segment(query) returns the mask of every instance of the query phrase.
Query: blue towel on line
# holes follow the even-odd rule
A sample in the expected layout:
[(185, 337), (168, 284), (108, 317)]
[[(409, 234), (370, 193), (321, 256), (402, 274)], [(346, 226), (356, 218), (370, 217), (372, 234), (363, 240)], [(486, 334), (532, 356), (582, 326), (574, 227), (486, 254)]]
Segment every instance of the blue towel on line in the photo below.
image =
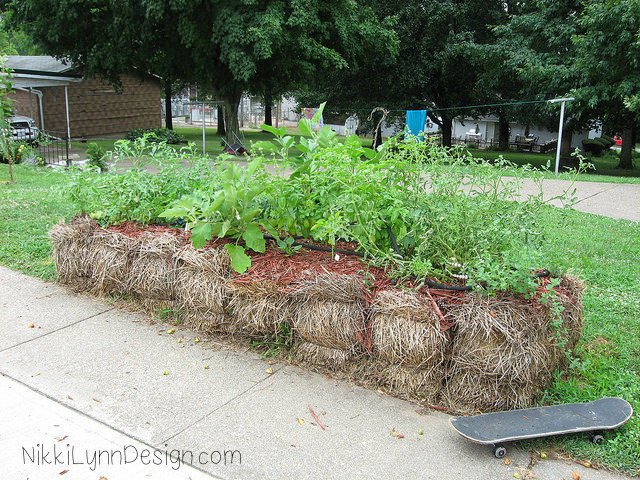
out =
[[(416, 136), (421, 132), (423, 132), (425, 127), (427, 112), (426, 110), (407, 110), (406, 115), (406, 134)], [(421, 141), (423, 138), (420, 138)]]

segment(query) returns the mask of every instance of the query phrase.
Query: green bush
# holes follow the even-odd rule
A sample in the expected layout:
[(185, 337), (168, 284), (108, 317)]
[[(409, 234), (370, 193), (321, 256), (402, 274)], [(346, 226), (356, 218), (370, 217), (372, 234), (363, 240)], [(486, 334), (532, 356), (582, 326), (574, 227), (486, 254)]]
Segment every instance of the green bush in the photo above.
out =
[(603, 140), (609, 144), (609, 147), (613, 147), (616, 143), (616, 141), (612, 138), (606, 135), (602, 135), (599, 139), (599, 140)]
[(599, 157), (602, 153), (605, 148), (603, 143), (597, 140), (593, 139), (584, 139), (582, 142), (584, 152), (589, 153), (597, 157)]
[(136, 129), (129, 131), (125, 137), (128, 140), (132, 141), (147, 135), (149, 142), (156, 143), (165, 142), (172, 145), (186, 143), (186, 137), (178, 132), (164, 128), (157, 128), (155, 129)]
[(106, 153), (104, 149), (101, 146), (94, 142), (93, 142), (88, 145), (86, 153), (88, 158), (88, 164), (93, 167), (98, 168), (102, 172), (107, 172), (107, 166), (105, 161)]

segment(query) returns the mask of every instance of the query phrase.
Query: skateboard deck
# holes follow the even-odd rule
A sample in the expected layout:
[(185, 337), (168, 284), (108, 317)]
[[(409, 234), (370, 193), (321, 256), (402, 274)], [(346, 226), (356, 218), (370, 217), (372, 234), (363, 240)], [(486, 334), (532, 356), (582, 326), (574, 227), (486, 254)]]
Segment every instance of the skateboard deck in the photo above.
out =
[[(477, 443), (498, 445), (499, 443), (563, 434), (614, 429), (622, 425), (632, 416), (633, 409), (626, 400), (615, 397), (608, 397), (585, 403), (574, 403), (508, 411), (465, 417), (453, 417), (450, 421), (455, 430), (464, 437)], [(603, 438), (598, 435), (593, 441), (600, 444)]]

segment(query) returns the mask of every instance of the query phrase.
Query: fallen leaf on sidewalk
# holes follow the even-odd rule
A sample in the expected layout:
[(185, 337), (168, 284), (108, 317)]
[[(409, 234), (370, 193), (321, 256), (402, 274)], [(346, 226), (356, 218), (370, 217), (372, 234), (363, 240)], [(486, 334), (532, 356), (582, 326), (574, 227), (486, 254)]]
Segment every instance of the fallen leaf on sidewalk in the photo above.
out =
[(204, 368), (205, 369), (210, 369), (210, 366), (209, 365), (205, 365)]
[(273, 374), (274, 372), (272, 368), (268, 368), (270, 369), (266, 369), (265, 372), (269, 374)]
[(576, 463), (588, 468), (592, 468), (596, 469), (598, 468), (594, 467), (592, 463), (588, 461), (586, 461), (576, 460)]
[(67, 397), (69, 400), (73, 400), (73, 398), (69, 395), (67, 395)]
[(182, 338), (179, 338), (178, 343), (182, 343)]
[(63, 475), (67, 473), (68, 473), (69, 470), (65, 469), (67, 470), (64, 470), (60, 472), (59, 471), (59, 475)]
[(269, 360), (268, 363), (269, 365), (273, 365), (273, 361), (271, 360)]
[(504, 463), (506, 465), (508, 465), (512, 462), (507, 458), (505, 458)]
[(29, 325), (29, 328), (35, 328), (35, 326), (33, 323)]
[(304, 424), (304, 420), (301, 418), (297, 418), (299, 424), (302, 425)]
[(100, 403), (102, 402), (98, 399), (94, 397), (94, 398), (91, 399), (96, 402)]
[(196, 337), (195, 340), (196, 343), (200, 342), (200, 338)]
[(175, 331), (176, 330), (172, 328), (172, 329), (167, 330), (167, 333), (170, 334), (174, 333)]
[(390, 433), (391, 435), (392, 436), (400, 439), (405, 437), (401, 434), (394, 429), (391, 429)]
[(573, 472), (573, 480), (580, 480), (580, 474), (578, 472), (574, 471)]
[(167, 370), (166, 369), (163, 373), (163, 375), (169, 375), (169, 371)]
[(66, 439), (67, 437), (68, 439), (68, 435), (66, 435), (62, 437), (55, 437), (55, 439), (59, 442), (60, 442)]

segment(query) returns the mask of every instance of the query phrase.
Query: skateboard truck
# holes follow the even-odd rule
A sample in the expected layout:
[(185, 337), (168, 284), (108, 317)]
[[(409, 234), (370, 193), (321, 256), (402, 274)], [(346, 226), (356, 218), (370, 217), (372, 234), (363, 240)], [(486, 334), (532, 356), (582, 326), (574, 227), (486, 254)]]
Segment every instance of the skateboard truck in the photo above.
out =
[(591, 441), (598, 446), (604, 442), (603, 431), (615, 429), (627, 422), (633, 413), (632, 407), (626, 400), (615, 397), (608, 397), (586, 403), (575, 403), (499, 412), (466, 417), (454, 417), (450, 420), (453, 427), (460, 435), (476, 443), (492, 446), (495, 458), (503, 458), (507, 451), (503, 443), (555, 435), (585, 432), (592, 432)]

